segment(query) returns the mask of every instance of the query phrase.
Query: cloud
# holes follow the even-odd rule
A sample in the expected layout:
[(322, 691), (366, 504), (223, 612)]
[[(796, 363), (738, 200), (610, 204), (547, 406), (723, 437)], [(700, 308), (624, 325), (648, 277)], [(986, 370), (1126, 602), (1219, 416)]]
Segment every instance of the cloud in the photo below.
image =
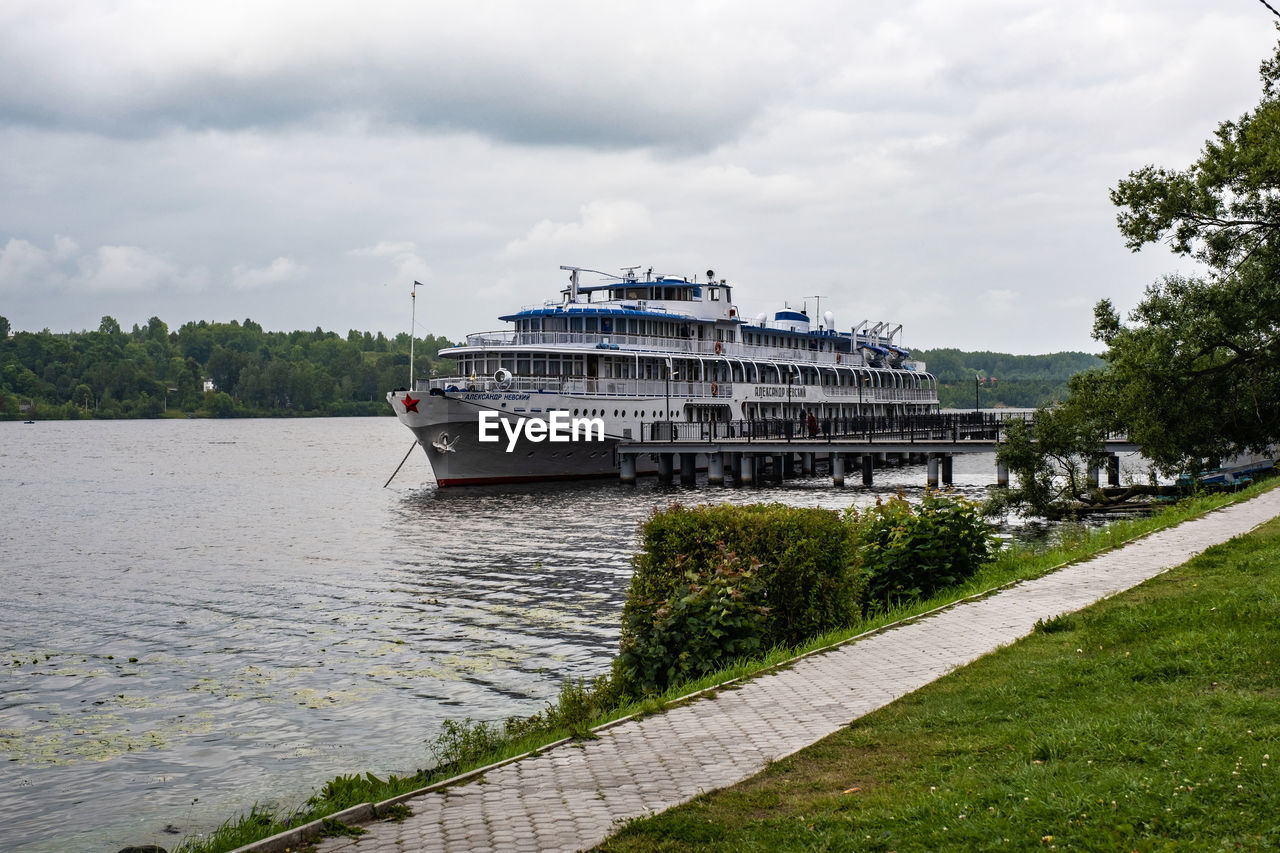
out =
[(0, 292), (16, 292), (45, 284), (53, 268), (49, 254), (25, 239), (11, 238), (0, 252)]
[(619, 200), (615, 201), (594, 201), (580, 208), (580, 220), (576, 222), (558, 223), (545, 219), (534, 225), (524, 237), (510, 242), (502, 251), (505, 256), (518, 256), (546, 250), (572, 250), (604, 246), (624, 238), (635, 239), (639, 233), (649, 230), (652, 224), (649, 210), (643, 205), (632, 201)]
[[(394, 279), (399, 282), (419, 281), (424, 282), (429, 281), (432, 276), (432, 271), (425, 261), (418, 255), (416, 243), (407, 241), (381, 241), (373, 246), (349, 250), (347, 254), (353, 257), (386, 258), (391, 261), (394, 272)], [(370, 277), (376, 279), (385, 278), (384, 274), (374, 274)]]
[(1018, 306), (1018, 294), (1015, 290), (998, 288), (984, 290), (982, 309), (998, 315), (1006, 315), (1013, 312)]
[(226, 2), (198, 7), (127, 0), (107, 6), (85, 0), (57, 5), (21, 4), (0, 20), (0, 71), (9, 83), (0, 93), (0, 118), (15, 125), (55, 127), (119, 136), (150, 135), (172, 128), (235, 129), (282, 126), (340, 116), (451, 132), (476, 133), (509, 142), (615, 148), (654, 145), (680, 149), (705, 149), (739, 134), (765, 103), (787, 88), (800, 47), (769, 26), (741, 25), (742, 14), (768, 5), (742, 0), (729, 11), (718, 2), (695, 2), (681, 8), (585, 2), (531, 3), (502, 0), (477, 4), (455, 0), (363, 6), (318, 2)]
[(307, 269), (289, 258), (277, 257), (269, 266), (260, 268), (250, 268), (240, 265), (234, 266), (231, 283), (233, 288), (241, 290), (273, 286), (293, 279), (305, 273)]
[(183, 277), (178, 267), (161, 257), (135, 246), (116, 245), (99, 247), (95, 252), (80, 257), (77, 262), (79, 274), (73, 281), (74, 285), (93, 291), (112, 292), (129, 292), (156, 289), (165, 284), (178, 283)]
[(199, 289), (207, 283), (208, 273), (201, 268), (183, 269), (161, 256), (138, 247), (126, 245), (104, 245), (88, 253), (81, 253), (75, 239), (56, 234), (51, 249), (46, 250), (24, 239), (12, 237), (0, 252), (0, 291), (30, 294), (34, 292), (58, 292), (70, 289), (103, 294), (122, 294), (156, 290), (167, 287), (189, 290)]

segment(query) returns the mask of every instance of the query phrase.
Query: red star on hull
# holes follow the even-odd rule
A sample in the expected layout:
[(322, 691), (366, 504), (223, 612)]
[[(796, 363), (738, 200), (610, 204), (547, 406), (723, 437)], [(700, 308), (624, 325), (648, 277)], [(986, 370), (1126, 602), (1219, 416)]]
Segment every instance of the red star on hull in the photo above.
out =
[(408, 394), (406, 394), (402, 401), (406, 412), (418, 412), (417, 406), (421, 399), (414, 399)]

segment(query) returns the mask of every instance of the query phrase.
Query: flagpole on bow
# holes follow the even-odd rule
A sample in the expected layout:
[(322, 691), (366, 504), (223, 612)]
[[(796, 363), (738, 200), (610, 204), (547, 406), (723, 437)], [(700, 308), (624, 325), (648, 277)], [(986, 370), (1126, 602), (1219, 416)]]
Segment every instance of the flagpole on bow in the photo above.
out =
[(413, 286), (411, 293), (412, 304), (410, 338), (409, 382), (408, 387), (411, 392), (414, 388), (414, 342), (416, 334), (416, 287), (421, 284), (415, 280)]

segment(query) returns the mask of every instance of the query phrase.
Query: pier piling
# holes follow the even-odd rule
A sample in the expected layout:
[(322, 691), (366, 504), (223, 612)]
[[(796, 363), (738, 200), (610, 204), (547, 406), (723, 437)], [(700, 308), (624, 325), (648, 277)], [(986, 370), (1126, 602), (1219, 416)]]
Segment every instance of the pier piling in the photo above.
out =
[(660, 453), (658, 456), (658, 478), (660, 483), (665, 484), (671, 484), (673, 480), (673, 453)]
[(709, 485), (722, 485), (724, 482), (724, 454), (716, 452), (708, 454), (708, 474), (707, 481)]
[(696, 454), (692, 453), (680, 453), (680, 476), (681, 484), (687, 486), (692, 486), (696, 484)]

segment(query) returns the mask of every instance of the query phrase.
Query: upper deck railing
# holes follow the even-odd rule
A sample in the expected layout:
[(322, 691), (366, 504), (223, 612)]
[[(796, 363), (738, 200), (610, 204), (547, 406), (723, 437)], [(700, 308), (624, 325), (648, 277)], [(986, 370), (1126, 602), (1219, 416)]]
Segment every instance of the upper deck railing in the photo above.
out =
[[(682, 354), (715, 358), (798, 363), (829, 367), (871, 367), (860, 353), (836, 353), (830, 350), (765, 346), (746, 343), (692, 338), (648, 336), (591, 332), (519, 332), (512, 330), (497, 330), (471, 334), (466, 337), (466, 346), (479, 348), (523, 346), (568, 348), (606, 351), (624, 349), (631, 352)], [(900, 369), (923, 372), (927, 369), (924, 362), (907, 360)]]

